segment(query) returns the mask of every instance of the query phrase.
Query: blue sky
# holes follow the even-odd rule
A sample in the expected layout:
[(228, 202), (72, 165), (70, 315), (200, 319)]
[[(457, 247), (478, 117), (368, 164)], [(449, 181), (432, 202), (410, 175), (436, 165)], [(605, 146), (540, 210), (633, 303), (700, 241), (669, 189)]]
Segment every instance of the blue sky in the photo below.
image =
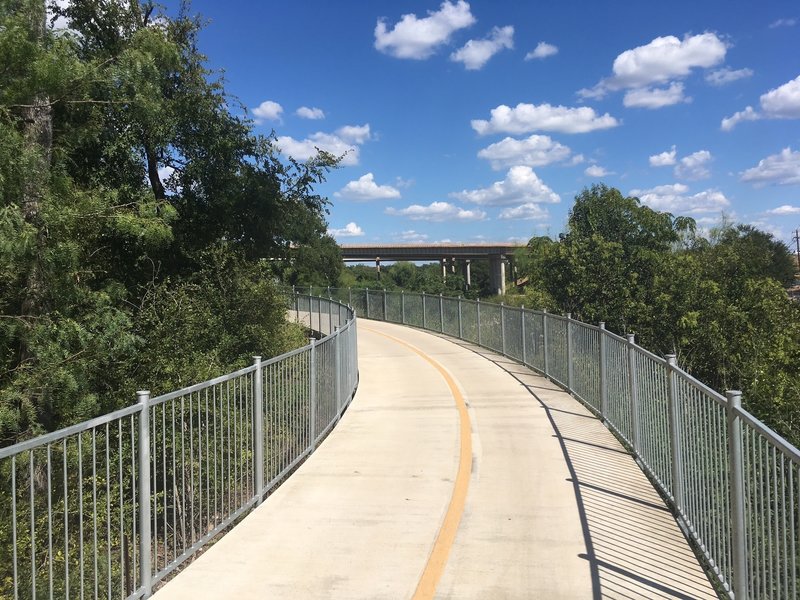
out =
[(315, 146), (348, 155), (318, 190), (330, 199), (330, 230), (341, 243), (524, 241), (533, 236), (563, 231), (574, 196), (593, 182), (605, 182), (657, 209), (694, 217), (702, 228), (718, 223), (723, 212), (735, 221), (755, 224), (788, 243), (800, 222), (800, 5), (795, 1), (610, 2), (412, 1), (304, 0), (266, 3), (195, 0), (191, 8), (208, 20), (199, 42), (213, 69), (223, 69), (228, 91), (239, 99), (265, 135), (274, 130), (282, 151), (304, 160)]

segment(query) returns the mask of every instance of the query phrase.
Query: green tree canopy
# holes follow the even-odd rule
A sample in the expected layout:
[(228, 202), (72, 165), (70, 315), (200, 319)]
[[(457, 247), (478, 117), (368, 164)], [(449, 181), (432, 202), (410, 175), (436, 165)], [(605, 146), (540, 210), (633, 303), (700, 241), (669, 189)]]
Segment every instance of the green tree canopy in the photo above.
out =
[[(319, 277), (334, 282), (338, 274), (338, 248), (325, 232), (326, 200), (313, 190), (337, 158), (324, 153), (305, 163), (281, 160), (272, 137), (256, 136), (243, 108), (225, 92), (223, 79), (208, 69), (197, 45), (201, 22), (183, 5), (174, 19), (149, 0), (72, 0), (64, 7), (50, 7), (69, 21), (69, 31), (56, 33), (45, 25), (45, 0), (0, 0), (0, 444), (97, 414), (130, 401), (136, 387), (157, 387), (218, 374), (253, 353), (281, 352), (293, 339), (283, 323), (284, 306), (273, 290), (275, 277)], [(199, 370), (192, 349), (206, 358)]]

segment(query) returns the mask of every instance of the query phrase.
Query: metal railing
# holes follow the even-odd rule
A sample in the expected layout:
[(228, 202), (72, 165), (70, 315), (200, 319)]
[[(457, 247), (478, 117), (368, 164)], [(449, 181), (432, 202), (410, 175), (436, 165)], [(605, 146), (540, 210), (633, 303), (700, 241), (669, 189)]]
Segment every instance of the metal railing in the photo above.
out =
[(735, 599), (798, 598), (800, 523), (800, 451), (742, 408), (740, 391), (728, 391), (724, 397), (685, 372), (676, 363), (675, 356), (659, 357), (637, 345), (632, 334), (624, 338), (607, 331), (602, 323), (595, 326), (550, 313), (443, 296), (375, 290), (322, 288), (314, 291), (348, 302), (360, 316), (410, 325), (450, 335), (488, 348), (535, 369), (566, 389), (606, 423), (632, 453), (674, 510), (678, 521), (704, 560), (721, 593)]
[(304, 347), (263, 362), (258, 356), (250, 367), (152, 399), (147, 391), (137, 392), (137, 403), (116, 412), (0, 450), (0, 598), (147, 598), (155, 586), (272, 491), (309, 454), (336, 423), (352, 399), (358, 383), (356, 324), (353, 311), (339, 302), (297, 295), (290, 315), (326, 336)]

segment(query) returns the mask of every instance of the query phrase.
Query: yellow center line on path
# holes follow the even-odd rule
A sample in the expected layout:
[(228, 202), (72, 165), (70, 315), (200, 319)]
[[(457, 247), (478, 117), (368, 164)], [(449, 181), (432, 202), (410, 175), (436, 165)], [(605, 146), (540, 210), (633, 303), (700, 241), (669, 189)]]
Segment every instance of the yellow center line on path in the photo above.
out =
[(437, 587), (447, 563), (465, 507), (471, 472), (472, 454), (472, 442), (469, 416), (464, 398), (454, 379), (440, 363), (413, 345), (395, 337), (370, 328), (362, 328), (367, 331), (380, 335), (408, 348), (434, 367), (439, 372), (446, 382), (454, 399), (459, 416), (460, 450), (458, 470), (450, 502), (430, 555), (413, 596), (413, 600), (426, 600), (434, 598)]

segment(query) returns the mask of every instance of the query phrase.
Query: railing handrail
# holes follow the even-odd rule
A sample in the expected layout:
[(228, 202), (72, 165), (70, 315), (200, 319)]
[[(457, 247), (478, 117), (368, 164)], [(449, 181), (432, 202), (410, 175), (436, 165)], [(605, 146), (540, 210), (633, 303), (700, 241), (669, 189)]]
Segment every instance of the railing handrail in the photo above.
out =
[[(424, 303), (430, 295), (401, 291), (326, 288), (329, 297), (346, 295), (358, 313), (363, 304), (367, 318), (396, 322), (449, 335), (498, 352), (530, 367), (557, 383), (596, 413), (630, 450), (666, 498), (719, 587), (736, 600), (763, 597), (798, 597), (800, 533), (800, 450), (741, 407), (741, 393), (736, 391), (720, 394), (679, 367), (673, 357), (664, 358), (604, 328), (552, 313), (445, 296), (435, 303)], [(506, 327), (509, 317), (521, 321), (521, 328)], [(473, 323), (464, 323), (466, 308), (475, 315)], [(581, 332), (591, 332), (597, 340), (586, 338)], [(646, 405), (648, 418), (642, 417), (642, 405)], [(445, 319), (445, 303), (449, 310), (450, 320)]]
[[(14, 597), (37, 596), (37, 586), (49, 589), (49, 597), (75, 594), (94, 585), (94, 594), (131, 598), (147, 598), (153, 588), (282, 482), (334, 427), (353, 399), (358, 383), (356, 312), (342, 302), (296, 294), (288, 315), (323, 337), (266, 361), (255, 355), (253, 365), (152, 398), (147, 391), (138, 392), (135, 405), (0, 449), (0, 501), (11, 516), (10, 526), (0, 530), (9, 562), (0, 566), (0, 594), (10, 580)], [(61, 566), (54, 569), (53, 547), (59, 549)]]

